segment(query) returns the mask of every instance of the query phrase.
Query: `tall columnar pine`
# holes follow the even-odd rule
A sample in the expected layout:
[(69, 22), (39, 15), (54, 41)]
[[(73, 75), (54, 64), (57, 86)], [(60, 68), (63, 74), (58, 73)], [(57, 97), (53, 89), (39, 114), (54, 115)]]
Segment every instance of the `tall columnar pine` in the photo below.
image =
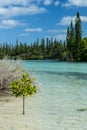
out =
[(67, 48), (69, 51), (70, 47), (70, 30), (68, 26), (67, 30), (67, 34), (66, 38), (67, 44)]
[(72, 57), (73, 55), (73, 45), (75, 41), (75, 36), (74, 27), (72, 22), (71, 20), (70, 27), (70, 50)]
[(82, 39), (82, 30), (81, 23), (82, 25), (80, 15), (78, 11), (77, 14), (75, 21), (75, 54), (74, 55), (77, 61), (79, 59), (80, 47)]
[(11, 83), (11, 88), (14, 96), (15, 95), (17, 97), (22, 96), (23, 98), (23, 114), (25, 114), (25, 96), (31, 95), (29, 96), (31, 96), (35, 94), (37, 90), (36, 86), (33, 85), (33, 79), (30, 77), (29, 76), (27, 73), (24, 73), (21, 79), (15, 80), (15, 81)]
[(75, 36), (74, 29), (72, 21), (71, 20), (70, 27), (67, 28), (67, 35), (66, 39), (67, 43), (67, 48), (69, 52), (68, 52), (71, 58), (72, 58), (73, 54), (73, 45), (75, 40)]
[(67, 43), (67, 48), (69, 56), (69, 58), (74, 58), (76, 60), (80, 60), (80, 53), (81, 49), (82, 37), (82, 31), (81, 24), (81, 20), (79, 12), (77, 12), (77, 15), (75, 21), (75, 28), (73, 25), (72, 20), (70, 24), (70, 25), (67, 29), (67, 35), (66, 39)]

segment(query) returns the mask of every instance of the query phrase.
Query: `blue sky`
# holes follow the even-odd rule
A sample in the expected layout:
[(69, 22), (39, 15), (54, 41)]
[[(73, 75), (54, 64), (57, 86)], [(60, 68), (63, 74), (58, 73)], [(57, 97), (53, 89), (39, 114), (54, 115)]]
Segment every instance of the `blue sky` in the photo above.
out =
[(72, 20), (74, 24), (76, 13), (79, 12), (81, 17), (82, 23), (83, 38), (87, 36), (87, 0), (5, 0), (0, 0), (0, 43), (6, 43), (4, 42), (12, 43), (14, 44), (17, 38), (22, 42), (33, 43), (37, 38), (41, 39), (42, 38), (51, 37), (55, 38), (59, 40), (65, 40), (66, 35), (66, 31), (68, 26), (69, 25), (71, 20)]

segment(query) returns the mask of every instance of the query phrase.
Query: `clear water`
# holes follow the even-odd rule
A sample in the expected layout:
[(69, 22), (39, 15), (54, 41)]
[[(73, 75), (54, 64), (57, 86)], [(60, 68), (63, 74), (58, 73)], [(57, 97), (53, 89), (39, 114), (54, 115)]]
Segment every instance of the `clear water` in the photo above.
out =
[(32, 73), (33, 77), (37, 78), (36, 79), (39, 83), (38, 92), (33, 100), (33, 105), (32, 109), (34, 109), (34, 119), (33, 117), (34, 125), (34, 129), (37, 130), (87, 130), (87, 63), (79, 63), (65, 62), (47, 61), (22, 61), (22, 63), (27, 70)]

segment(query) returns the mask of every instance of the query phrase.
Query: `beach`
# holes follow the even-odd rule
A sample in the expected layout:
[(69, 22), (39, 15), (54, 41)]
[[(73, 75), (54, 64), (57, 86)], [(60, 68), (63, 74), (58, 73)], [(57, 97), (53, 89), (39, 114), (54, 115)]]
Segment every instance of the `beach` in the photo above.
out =
[(23, 109), (22, 108), (23, 102), (22, 97), (17, 98), (13, 96), (7, 97), (3, 96), (5, 97), (0, 96), (0, 130), (87, 130), (87, 63), (66, 63), (56, 62), (38, 61), (23, 61), (24, 63), (25, 68), (30, 71), (34, 70), (31, 74), (35, 77), (39, 84), (37, 93), (34, 96), (30, 97), (31, 96), (26, 97), (25, 102), (25, 115), (22, 114)]
[[(54, 110), (49, 111), (50, 107), (49, 106), (51, 102), (49, 102), (48, 107), (49, 108), (45, 108), (42, 104), (41, 106), (41, 102), (45, 103), (45, 101), (43, 97), (42, 97), (41, 101), (37, 102), (35, 101), (38, 100), (38, 97), (34, 98), (36, 97), (30, 98), (32, 97), (27, 97), (26, 99), (25, 112), (26, 112), (24, 116), (22, 113), (22, 98), (8, 97), (1, 97), (0, 100), (0, 130), (56, 130), (57, 127), (57, 130), (78, 130), (76, 129), (82, 130), (86, 130), (87, 126), (87, 116), (85, 116), (86, 112), (81, 112), (77, 114), (77, 112), (76, 111), (76, 115), (71, 114), (70, 113), (67, 108), (68, 103), (67, 101), (66, 108), (63, 107), (65, 107), (65, 103), (64, 106), (62, 103), (57, 109), (59, 114), (56, 114), (55, 111), (56, 107), (55, 109), (56, 104), (55, 103)], [(69, 111), (73, 111), (73, 109), (72, 109)], [(59, 104), (60, 105), (60, 101)], [(74, 113), (75, 114), (75, 110)]]
[[(26, 106), (25, 110), (26, 108), (25, 112), (26, 112), (24, 116), (22, 113), (22, 98), (8, 97), (0, 97), (0, 130), (34, 130), (35, 124), (34, 123), (34, 117), (31, 116), (34, 115), (35, 112), (33, 108), (33, 111), (32, 108), (33, 107), (31, 102), (30, 100), (30, 105), (29, 104), (29, 97), (26, 98), (26, 104), (25, 108)], [(30, 107), (29, 109), (29, 105)], [(35, 129), (36, 130), (36, 127)]]

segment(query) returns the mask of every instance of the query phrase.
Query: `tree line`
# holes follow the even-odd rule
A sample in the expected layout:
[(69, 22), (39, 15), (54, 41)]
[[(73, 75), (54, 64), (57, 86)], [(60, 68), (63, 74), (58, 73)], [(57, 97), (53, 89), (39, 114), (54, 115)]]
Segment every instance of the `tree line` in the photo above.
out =
[(25, 60), (34, 59), (62, 59), (62, 54), (64, 51), (64, 44), (61, 43), (61, 41), (59, 42), (55, 39), (54, 41), (51, 37), (51, 39), (48, 38), (44, 39), (45, 38), (41, 39), (40, 43), (38, 38), (33, 44), (21, 43), (19, 43), (17, 39), (16, 42), (13, 46), (13, 44), (8, 45), (10, 44), (4, 43), (6, 44), (1, 44), (0, 49), (0, 58), (2, 59), (6, 56), (8, 57), (6, 58), (13, 59), (21, 59)]
[(67, 29), (66, 40), (64, 42), (60, 41), (56, 40), (58, 39), (48, 38), (44, 39), (44, 38), (40, 40), (37, 37), (37, 40), (32, 44), (23, 43), (21, 42), (19, 43), (18, 39), (17, 39), (15, 44), (11, 44), (9, 45), (8, 43), (2, 44), (0, 44), (0, 59), (4, 59), (2, 58), (7, 57), (9, 59), (21, 59), (25, 60), (34, 59), (54, 59), (68, 61), (87, 61), (87, 38), (82, 38), (82, 23), (79, 12), (77, 12), (75, 22), (75, 26), (71, 20), (70, 26)]

